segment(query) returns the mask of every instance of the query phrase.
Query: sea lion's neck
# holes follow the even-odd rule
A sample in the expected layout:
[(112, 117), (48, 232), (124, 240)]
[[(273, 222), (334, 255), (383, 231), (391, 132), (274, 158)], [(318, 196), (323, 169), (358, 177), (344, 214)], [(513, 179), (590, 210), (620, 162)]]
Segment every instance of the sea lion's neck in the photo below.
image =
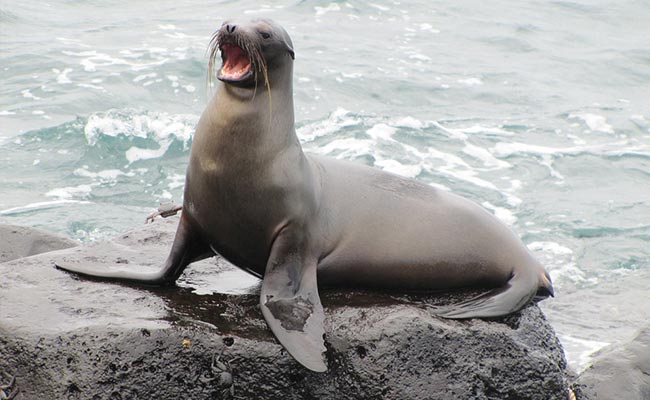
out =
[(240, 149), (244, 146), (250, 151), (258, 153), (276, 154), (291, 146), (296, 146), (298, 142), (294, 126), (294, 114), (292, 80), (290, 74), (273, 75), (270, 88), (263, 84), (254, 89), (236, 87), (223, 83), (219, 85), (217, 92), (208, 107), (213, 129), (209, 130), (210, 141), (219, 146), (223, 146), (224, 150), (233, 146)]

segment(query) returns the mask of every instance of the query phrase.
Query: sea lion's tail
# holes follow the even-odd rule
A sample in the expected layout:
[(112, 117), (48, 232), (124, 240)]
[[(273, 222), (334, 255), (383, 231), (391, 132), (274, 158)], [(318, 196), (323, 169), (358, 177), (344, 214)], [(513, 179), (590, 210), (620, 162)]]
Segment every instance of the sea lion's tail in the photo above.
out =
[(539, 300), (554, 295), (553, 289), (550, 277), (541, 265), (537, 264), (531, 267), (516, 269), (505, 285), (473, 298), (445, 307), (439, 308), (437, 314), (445, 318), (455, 319), (476, 318), (489, 318), (507, 315), (519, 310), (532, 300)]

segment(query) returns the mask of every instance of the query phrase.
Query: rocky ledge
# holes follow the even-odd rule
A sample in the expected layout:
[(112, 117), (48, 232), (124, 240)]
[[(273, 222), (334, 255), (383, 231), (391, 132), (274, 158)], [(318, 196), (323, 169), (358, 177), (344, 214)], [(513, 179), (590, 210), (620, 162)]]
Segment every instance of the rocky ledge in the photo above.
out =
[(292, 359), (278, 344), (267, 327), (258, 308), (259, 283), (217, 257), (191, 265), (175, 288), (159, 289), (81, 279), (52, 267), (54, 260), (90, 257), (96, 262), (157, 266), (166, 257), (178, 218), (168, 218), (123, 235), (107, 243), (66, 249), (0, 263), (0, 368), (4, 380), (15, 375), (16, 381), (6, 394), (20, 391), (15, 399), (262, 399), (566, 399), (568, 386), (566, 364), (561, 345), (539, 308), (534, 304), (513, 315), (489, 321), (479, 319), (460, 321), (439, 319), (431, 313), (430, 306), (456, 301), (469, 293), (453, 293), (432, 295), (407, 295), (367, 292), (321, 292), (326, 313), (327, 373), (311, 373)]
[(593, 364), (578, 377), (575, 387), (578, 400), (614, 399), (621, 400), (641, 400), (650, 399), (650, 325), (642, 329), (638, 333), (630, 342), (620, 345), (613, 345), (602, 350), (595, 354)]
[(4, 262), (19, 258), (38, 254), (55, 250), (73, 247), (79, 244), (71, 240), (47, 233), (36, 229), (11, 225), (0, 224), (0, 262)]

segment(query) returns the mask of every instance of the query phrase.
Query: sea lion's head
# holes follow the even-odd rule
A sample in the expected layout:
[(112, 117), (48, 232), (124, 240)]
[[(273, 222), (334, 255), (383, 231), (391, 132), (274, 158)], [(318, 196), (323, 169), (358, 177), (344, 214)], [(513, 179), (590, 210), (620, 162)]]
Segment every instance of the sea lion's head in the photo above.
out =
[(284, 67), (294, 59), (295, 55), (290, 37), (282, 27), (270, 19), (257, 19), (246, 23), (227, 21), (214, 34), (209, 47), (209, 66), (208, 71), (211, 80), (213, 75), (214, 63), (219, 50), (221, 54), (222, 65), (217, 74), (217, 78), (227, 84), (243, 88), (271, 87), (276, 70), (286, 70)]

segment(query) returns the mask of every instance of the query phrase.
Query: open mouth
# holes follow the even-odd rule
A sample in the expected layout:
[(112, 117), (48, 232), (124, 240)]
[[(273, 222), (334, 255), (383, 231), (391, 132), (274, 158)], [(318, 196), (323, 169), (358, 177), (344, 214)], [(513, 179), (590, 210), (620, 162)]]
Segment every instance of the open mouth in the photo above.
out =
[(244, 80), (250, 75), (252, 64), (248, 54), (243, 49), (236, 45), (231, 43), (224, 43), (220, 48), (222, 55), (223, 64), (218, 75), (218, 80), (235, 82)]

